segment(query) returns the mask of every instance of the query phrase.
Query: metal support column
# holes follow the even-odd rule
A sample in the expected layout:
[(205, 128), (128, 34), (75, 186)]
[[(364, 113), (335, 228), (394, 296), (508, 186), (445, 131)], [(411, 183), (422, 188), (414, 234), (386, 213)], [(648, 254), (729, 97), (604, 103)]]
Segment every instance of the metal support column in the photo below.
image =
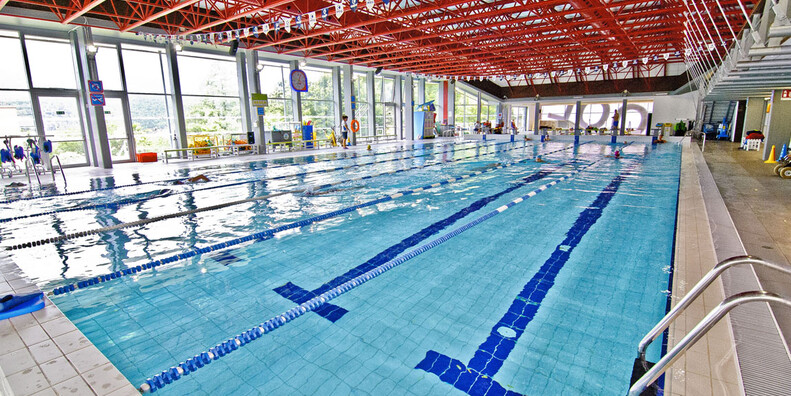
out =
[(394, 111), (395, 124), (396, 136), (403, 133), (403, 111), (404, 105), (403, 100), (402, 87), (403, 83), (402, 76), (399, 75), (394, 78), (394, 96), (393, 100), (396, 104)]
[(112, 160), (103, 106), (93, 106), (91, 102), (88, 84), (88, 80), (99, 80), (98, 72), (94, 53), (88, 53), (87, 46), (93, 44), (91, 32), (91, 28), (80, 26), (71, 31), (69, 35), (75, 57), (76, 69), (80, 83), (80, 100), (84, 107), (85, 118), (87, 127), (87, 134), (90, 152), (89, 157), (92, 166), (108, 169), (112, 168)]
[[(168, 76), (172, 90), (172, 94), (170, 97), (174, 111), (174, 133), (173, 140), (175, 148), (187, 148), (188, 144), (187, 139), (185, 115), (182, 97), (182, 92), (178, 67), (177, 52), (172, 43), (166, 46), (166, 57), (168, 65)], [(180, 153), (179, 156), (184, 158), (186, 154)]]
[(534, 128), (533, 133), (534, 131), (534, 135), (538, 135), (540, 131), (540, 117), (541, 107), (540, 102), (536, 102), (534, 108), (534, 122), (533, 124)]
[[(343, 83), (343, 102), (344, 114), (348, 116), (350, 124), (355, 118), (355, 110), (352, 106), (352, 98), (355, 94), (353, 91), (353, 65), (342, 65)], [(354, 139), (355, 134), (351, 132), (351, 139)], [(343, 130), (339, 130), (339, 137)]]
[(425, 90), (426, 86), (426, 82), (425, 78), (418, 78), (417, 83), (417, 102), (420, 104), (427, 102), (426, 97)]
[(451, 80), (447, 82), (447, 103), (444, 111), (447, 116), (445, 120), (448, 125), (455, 125), (455, 88), (456, 84), (455, 80)]
[(336, 139), (342, 132), (342, 128), (339, 127), (342, 121), (343, 107), (341, 91), (342, 93), (341, 68), (339, 67), (332, 67), (332, 87), (333, 115)]
[(579, 137), (581, 133), (581, 128), (582, 108), (581, 101), (577, 100), (575, 106), (575, 122), (574, 129), (575, 143), (579, 143)]
[(246, 105), (250, 113), (250, 120), (251, 124), (247, 131), (252, 131), (255, 139), (255, 144), (259, 145), (259, 153), (266, 153), (267, 148), (266, 144), (267, 138), (265, 130), (264, 119), (264, 115), (259, 115), (257, 109), (252, 107), (252, 100), (251, 95), (255, 93), (260, 93), (260, 79), (258, 67), (258, 52), (253, 50), (243, 50), (246, 58), (246, 85), (248, 91), (246, 101)]
[[(374, 136), (376, 129), (376, 121), (375, 112), (376, 100), (375, 79), (375, 75), (373, 71), (366, 72), (367, 80), (366, 88), (367, 94), (366, 96), (369, 103), (367, 114), (369, 120), (368, 124), (368, 128), (369, 136)], [(356, 143), (353, 139), (353, 144), (357, 144)]]
[(625, 135), (626, 123), (626, 116), (628, 103), (627, 99), (623, 99), (622, 106), (622, 110), (620, 116), (619, 134), (621, 135)]
[[(296, 91), (292, 89), (289, 89), (291, 92), (292, 109), (293, 117), (293, 122), (299, 123), (300, 132), (301, 134), (302, 117), (301, 92)], [(299, 61), (290, 61), (289, 63), (291, 71), (299, 69)]]
[(411, 141), (414, 139), (414, 118), (413, 85), (413, 78), (409, 75), (405, 77), (404, 90), (404, 99), (403, 97), (404, 105), (404, 127), (402, 131), (402, 138)]

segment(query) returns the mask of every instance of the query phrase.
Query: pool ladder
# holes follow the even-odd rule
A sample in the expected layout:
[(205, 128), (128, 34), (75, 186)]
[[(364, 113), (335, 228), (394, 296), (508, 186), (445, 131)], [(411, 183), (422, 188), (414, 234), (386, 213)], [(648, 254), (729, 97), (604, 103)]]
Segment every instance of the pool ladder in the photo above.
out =
[(791, 308), (791, 300), (771, 292), (761, 290), (739, 293), (727, 298), (711, 311), (650, 369), (646, 357), (646, 349), (672, 322), (726, 270), (734, 266), (748, 264), (759, 265), (791, 275), (791, 267), (775, 263), (768, 262), (754, 256), (738, 256), (721, 261), (700, 280), (645, 336), (638, 345), (638, 357), (635, 365), (641, 365), (645, 373), (635, 381), (629, 390), (628, 395), (633, 396), (641, 395), (685, 352), (701, 338), (731, 310), (743, 304), (755, 302), (771, 302), (785, 305)]
[[(25, 171), (28, 181), (28, 186), (32, 188), (31, 170), (36, 177), (40, 189), (43, 186), (39, 175), (46, 173), (46, 169), (41, 165), (34, 164), (28, 156), (24, 161), (25, 165)], [(57, 155), (54, 155), (49, 158), (50, 172), (52, 173), (53, 183), (55, 182), (56, 178), (55, 174), (58, 170), (63, 178), (65, 187), (67, 183), (65, 175), (60, 159)], [(57, 170), (54, 165), (54, 160), (57, 160)]]

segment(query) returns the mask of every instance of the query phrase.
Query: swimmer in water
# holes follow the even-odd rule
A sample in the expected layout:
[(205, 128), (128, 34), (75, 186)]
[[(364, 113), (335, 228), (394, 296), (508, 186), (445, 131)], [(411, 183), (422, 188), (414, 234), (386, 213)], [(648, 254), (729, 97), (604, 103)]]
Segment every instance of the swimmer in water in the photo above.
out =
[(361, 189), (365, 186), (360, 186), (345, 188), (332, 189), (324, 191), (315, 191), (313, 186), (309, 186), (303, 191), (304, 195), (309, 196), (317, 196), (324, 195), (336, 192), (348, 191), (351, 190)]
[(191, 183), (204, 182), (208, 182), (211, 180), (206, 176), (202, 174), (200, 175), (182, 180), (175, 181), (173, 184), (179, 185), (181, 184), (185, 184), (185, 182)]
[(535, 162), (536, 162), (540, 163), (545, 162), (542, 158), (541, 156), (537, 156), (535, 160)]

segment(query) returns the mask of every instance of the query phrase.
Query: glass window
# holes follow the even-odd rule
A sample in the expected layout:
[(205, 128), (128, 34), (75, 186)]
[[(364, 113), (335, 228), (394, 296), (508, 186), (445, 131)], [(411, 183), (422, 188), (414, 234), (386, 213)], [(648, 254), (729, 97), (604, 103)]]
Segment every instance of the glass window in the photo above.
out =
[(208, 135), (213, 135), (212, 140), (216, 145), (225, 144), (226, 140), (230, 139), (230, 134), (238, 134), (241, 130), (241, 118), (239, 98), (206, 97), (200, 97), (184, 96), (183, 100), (185, 112), (186, 129), (188, 134), (188, 139), (190, 134)]
[(264, 125), (266, 130), (290, 130), (292, 126), (288, 123), (293, 120), (293, 115), (291, 97), (291, 90), (289, 81), (290, 69), (288, 65), (283, 63), (267, 62), (261, 62), (258, 64), (262, 67), (259, 73), (259, 77), (261, 92), (268, 95), (268, 107), (265, 108)]
[(28, 89), (28, 84), (27, 75), (25, 70), (24, 61), (20, 40), (18, 38), (0, 37), (0, 51), (3, 55), (2, 70), (0, 74), (0, 88), (9, 89)]
[(268, 95), (268, 98), (290, 98), (290, 91), (289, 76), (290, 70), (287, 64), (261, 62), (260, 65), (264, 67), (259, 71), (259, 76), (261, 92)]
[[(516, 126), (516, 133), (526, 133), (525, 127), (525, 123), (527, 115), (527, 108), (521, 107), (511, 106), (511, 119), (512, 123)], [(507, 125), (511, 133), (510, 125)]]
[(543, 127), (564, 132), (574, 132), (569, 130), (574, 128), (576, 113), (576, 104), (558, 104), (556, 105), (541, 105), (541, 119), (540, 126)]
[(129, 94), (129, 103), (131, 111), (132, 127), (137, 152), (161, 152), (174, 146), (174, 137), (172, 131), (173, 113), (167, 96), (163, 95), (151, 95)]
[(627, 102), (627, 109), (625, 126), (627, 133), (644, 135), (647, 134), (648, 127), (647, 122), (648, 114), (653, 112), (653, 101), (648, 101), (644, 102)]
[(394, 101), (395, 96), (394, 92), (395, 83), (394, 78), (385, 76), (376, 76), (374, 81), (375, 85), (375, 92), (378, 99), (375, 107), (376, 127), (375, 135), (387, 135), (392, 136), (396, 135), (395, 120), (396, 109)]
[(87, 163), (85, 144), (76, 97), (40, 97), (39, 102), (44, 123), (43, 127), (46, 135), (53, 143), (53, 153), (59, 157), (63, 164), (83, 164)]
[(124, 69), (127, 85), (127, 91), (131, 93), (157, 93), (161, 94), (170, 92), (169, 83), (166, 91), (166, 81), (164, 71), (166, 68), (166, 64), (163, 58), (164, 54), (160, 54), (157, 50), (139, 50), (123, 49), (122, 54), (124, 65)]
[(367, 100), (367, 74), (363, 73), (353, 73), (353, 90), (356, 102), (354, 112), (355, 118), (360, 124), (360, 130), (357, 132), (358, 136), (370, 136), (370, 127), (369, 129), (370, 121), (368, 115), (369, 104)]
[(119, 91), (123, 90), (123, 85), (121, 75), (120, 64), (118, 56), (117, 47), (113, 45), (98, 45), (98, 50), (96, 54), (96, 62), (99, 76), (105, 90), (115, 90)]
[(308, 92), (302, 94), (302, 114), (304, 122), (311, 121), (314, 128), (314, 133), (317, 138), (324, 138), (328, 134), (334, 123), (334, 117), (333, 112), (335, 105), (333, 98), (332, 74), (330, 70), (318, 68), (305, 67), (303, 68), (308, 78)]
[(0, 123), (3, 127), (3, 132), (7, 134), (20, 135), (33, 135), (37, 134), (30, 96), (27, 91), (0, 91)]
[(185, 52), (178, 54), (178, 62), (182, 93), (186, 95), (231, 96), (238, 96), (238, 80), (235, 59), (228, 57), (207, 58), (202, 55), (193, 55)]
[(25, 40), (33, 85), (38, 88), (58, 88), (77, 89), (76, 77), (70, 43), (66, 40), (51, 39), (28, 36)]
[(454, 109), (455, 125), (460, 126), (470, 133), (474, 132), (474, 128), (477, 121), (478, 111), (477, 95), (460, 89), (455, 90), (455, 104)]

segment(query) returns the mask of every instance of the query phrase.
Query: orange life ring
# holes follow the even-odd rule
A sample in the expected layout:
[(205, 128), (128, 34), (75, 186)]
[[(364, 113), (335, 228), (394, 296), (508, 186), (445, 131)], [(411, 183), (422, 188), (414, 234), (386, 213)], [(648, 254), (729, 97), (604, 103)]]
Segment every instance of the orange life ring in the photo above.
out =
[(358, 120), (354, 119), (351, 123), (351, 129), (354, 134), (360, 130), (360, 125)]

